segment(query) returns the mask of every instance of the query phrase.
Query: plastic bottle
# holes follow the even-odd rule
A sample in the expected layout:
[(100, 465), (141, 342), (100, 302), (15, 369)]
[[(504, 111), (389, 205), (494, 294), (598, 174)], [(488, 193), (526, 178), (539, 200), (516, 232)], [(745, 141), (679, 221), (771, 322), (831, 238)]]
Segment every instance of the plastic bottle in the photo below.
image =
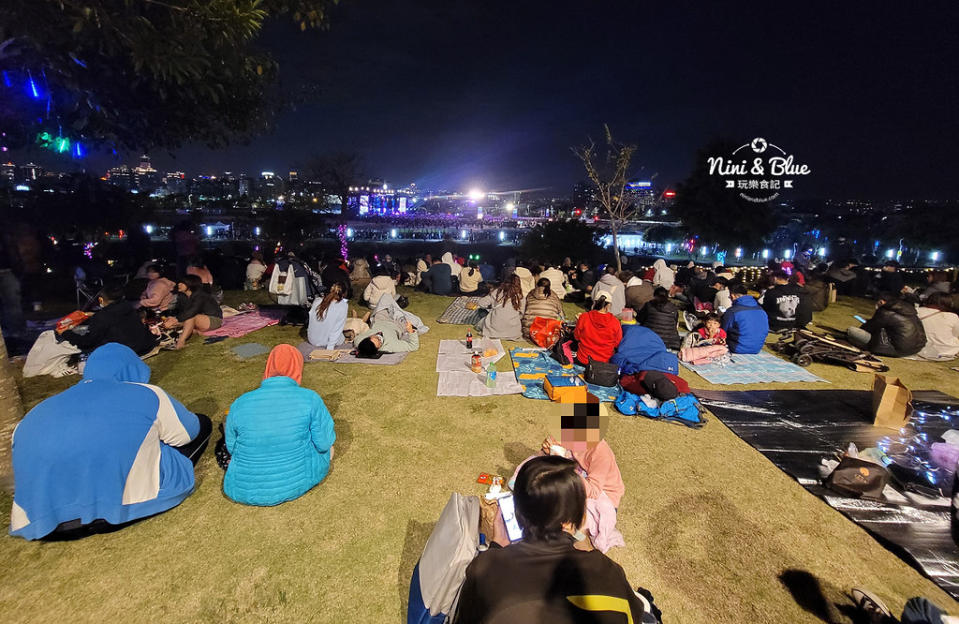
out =
[(466, 335), (466, 348), (468, 349), (472, 349), (473, 345), (473, 339), (472, 335), (471, 330), (468, 329)]

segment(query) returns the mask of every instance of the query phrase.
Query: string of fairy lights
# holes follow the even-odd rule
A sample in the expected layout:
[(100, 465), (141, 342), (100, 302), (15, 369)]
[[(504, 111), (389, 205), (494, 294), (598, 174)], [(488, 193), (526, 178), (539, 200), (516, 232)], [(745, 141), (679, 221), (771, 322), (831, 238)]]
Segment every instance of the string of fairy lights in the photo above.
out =
[[(54, 110), (52, 91), (46, 80), (46, 74), (42, 69), (36, 77), (30, 69), (25, 70), (3, 70), (0, 74), (3, 86), (10, 92), (24, 94), (28, 101), (32, 102), (37, 110), (31, 111), (31, 115), (38, 114), (38, 120), (50, 122), (57, 116)], [(32, 141), (39, 147), (59, 154), (68, 155), (78, 159), (84, 158), (87, 154), (87, 149), (83, 142), (83, 136), (64, 133), (62, 126), (57, 121), (55, 129), (46, 129), (38, 131)], [(9, 148), (5, 145), (0, 145), (0, 151), (6, 152)], [(4, 132), (0, 138), (6, 139), (8, 135)]]

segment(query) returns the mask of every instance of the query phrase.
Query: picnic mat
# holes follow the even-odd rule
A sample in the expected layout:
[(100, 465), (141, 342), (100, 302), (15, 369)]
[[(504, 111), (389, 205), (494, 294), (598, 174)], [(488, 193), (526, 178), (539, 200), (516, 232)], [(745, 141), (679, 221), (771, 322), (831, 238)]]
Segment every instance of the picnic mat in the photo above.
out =
[(206, 337), (219, 336), (235, 338), (240, 337), (262, 328), (278, 324), (281, 319), (285, 316), (286, 312), (282, 310), (265, 310), (261, 309), (223, 319), (223, 325), (217, 329), (200, 333)]
[(474, 338), (472, 350), (465, 347), (465, 340), (451, 340), (447, 339), (441, 340), (438, 350), (436, 372), (469, 372), (476, 375), (470, 371), (470, 362), (473, 351), (483, 352), (488, 349), (496, 349), (496, 354), (482, 359), (484, 367), (494, 364), (507, 354), (500, 339)]
[[(523, 396), (527, 398), (545, 400), (549, 398), (543, 387), (543, 382), (546, 375), (570, 377), (583, 375), (584, 367), (576, 364), (571, 368), (565, 368), (550, 356), (548, 351), (542, 349), (517, 347), (510, 350), (516, 381), (524, 387)], [(611, 402), (615, 400), (621, 390), (619, 386), (612, 388), (587, 384), (588, 391), (602, 401)]]
[(516, 381), (515, 376), (508, 373), (508, 372), (497, 374), (495, 388), (488, 388), (485, 383), (485, 375), (481, 373), (477, 374), (470, 371), (463, 372), (446, 371), (439, 373), (437, 387), (437, 396), (491, 396), (498, 395), (519, 394), (524, 391), (523, 386)]
[(809, 372), (805, 369), (770, 353), (761, 352), (757, 354), (732, 354), (729, 362), (724, 365), (716, 363), (697, 365), (681, 362), (684, 367), (698, 374), (711, 384), (722, 385), (785, 382), (824, 382), (827, 381)]
[[(872, 392), (845, 390), (713, 391), (694, 390), (695, 394), (706, 407), (730, 429), (812, 493), (872, 534), (887, 547), (919, 570), (955, 598), (959, 598), (959, 550), (951, 535), (952, 515), (950, 507), (918, 506), (897, 493), (894, 500), (879, 502), (844, 497), (821, 486), (819, 470), (820, 461), (854, 441), (860, 450), (873, 447), (882, 436), (895, 435), (895, 431), (872, 426)], [(913, 403), (917, 410), (937, 411), (943, 405), (959, 405), (958, 399), (937, 391), (913, 391)], [(953, 425), (931, 420), (922, 426), (934, 439)]]
[(470, 310), (466, 308), (467, 303), (475, 303), (479, 301), (480, 297), (474, 297), (460, 296), (454, 300), (437, 320), (438, 323), (449, 324), (476, 325), (485, 315), (486, 311), (482, 309)]
[(336, 364), (357, 364), (380, 365), (393, 365), (401, 363), (407, 356), (409, 352), (393, 353), (383, 353), (379, 359), (359, 358), (350, 354), (353, 345), (345, 344), (336, 345), (335, 350), (340, 351), (341, 355), (335, 361), (325, 360), (310, 360), (310, 353), (319, 348), (307, 342), (301, 342), (296, 348), (303, 354), (305, 363), (320, 362), (328, 362)]

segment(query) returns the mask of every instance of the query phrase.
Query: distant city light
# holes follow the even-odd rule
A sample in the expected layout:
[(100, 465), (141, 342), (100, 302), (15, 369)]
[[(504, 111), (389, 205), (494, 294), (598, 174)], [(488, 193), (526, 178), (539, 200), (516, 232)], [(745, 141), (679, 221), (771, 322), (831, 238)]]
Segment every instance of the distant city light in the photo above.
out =
[(742, 256), (742, 248), (738, 247), (735, 250), (734, 254), (736, 258), (741, 258)]
[(478, 201), (485, 197), (485, 193), (478, 189), (471, 189), (468, 193), (469, 200)]
[(461, 239), (466, 239), (467, 237), (467, 230), (463, 229), (460, 233)]
[(666, 247), (666, 251), (667, 253), (671, 252), (673, 248), (673, 244), (671, 243), (667, 243)]
[(27, 185), (20, 184), (15, 186), (15, 190), (18, 191), (29, 191), (31, 190), (29, 186)]
[(764, 249), (762, 252), (762, 258), (764, 259), (768, 259), (770, 254), (770, 252), (768, 249)]
[(895, 250), (893, 249), (887, 249), (885, 255), (887, 259), (892, 259), (895, 255)]
[(391, 229), (390, 232), (390, 237), (395, 239), (396, 237), (397, 239), (397, 229)]
[(501, 230), (498, 235), (499, 241), (505, 241), (505, 236), (506, 238), (505, 232)]
[(256, 226), (254, 229), (254, 233), (256, 236), (260, 236), (261, 232), (261, 228), (260, 226)]
[(353, 236), (353, 232), (352, 228), (347, 228), (346, 231), (346, 236), (349, 238)]
[(665, 198), (673, 198), (676, 196), (676, 192), (672, 190), (668, 190), (663, 193)]
[(383, 188), (384, 192), (386, 190), (388, 190), (388, 184), (386, 183), (384, 183), (382, 188)]
[(152, 225), (148, 224), (144, 226), (144, 229), (147, 234), (152, 234), (154, 229)]

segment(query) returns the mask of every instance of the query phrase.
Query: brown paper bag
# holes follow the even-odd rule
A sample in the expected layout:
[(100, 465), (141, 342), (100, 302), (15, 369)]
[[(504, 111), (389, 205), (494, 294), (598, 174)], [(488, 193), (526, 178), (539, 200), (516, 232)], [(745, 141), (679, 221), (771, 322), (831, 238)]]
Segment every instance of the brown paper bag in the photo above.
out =
[(912, 393), (897, 377), (875, 374), (873, 390), (873, 402), (874, 426), (895, 429), (900, 429), (908, 422), (911, 417), (913, 410), (911, 403)]

